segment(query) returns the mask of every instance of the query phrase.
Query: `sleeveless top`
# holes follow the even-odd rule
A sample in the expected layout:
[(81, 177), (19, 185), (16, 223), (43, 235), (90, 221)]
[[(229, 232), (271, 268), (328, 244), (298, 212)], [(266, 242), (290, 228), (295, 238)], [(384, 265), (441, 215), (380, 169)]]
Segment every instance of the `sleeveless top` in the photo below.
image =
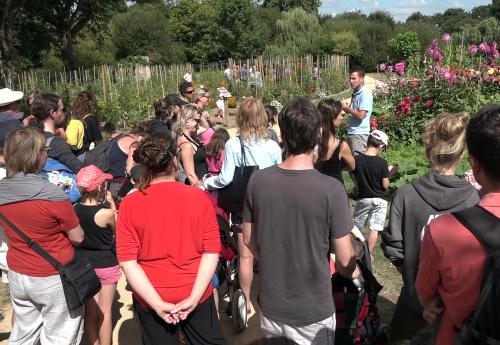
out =
[(334, 151), (329, 159), (320, 163), (318, 169), (321, 173), (334, 178), (341, 182), (344, 185), (342, 174), (342, 162), (340, 158), (340, 151), (343, 143), (342, 139), (338, 144)]
[[(204, 146), (198, 141), (190, 138), (184, 134), (183, 135), (189, 142), (197, 147), (197, 149), (193, 156), (193, 160), (195, 172), (196, 176), (201, 180), (204, 175), (208, 174), (208, 169), (206, 159), (206, 152)], [(190, 185), (190, 183), (187, 177), (184, 183)]]
[(112, 229), (108, 227), (101, 227), (96, 224), (94, 218), (98, 211), (105, 207), (101, 205), (89, 205), (75, 204), (74, 209), (80, 221), (80, 224), (84, 232), (84, 240), (76, 249), (77, 252), (88, 259), (94, 268), (103, 268), (116, 266), (118, 263), (115, 253), (115, 235)]
[(121, 150), (118, 144), (119, 139), (113, 142), (110, 149), (109, 154), (110, 174), (115, 178), (122, 177), (126, 177), (126, 164), (128, 155)]

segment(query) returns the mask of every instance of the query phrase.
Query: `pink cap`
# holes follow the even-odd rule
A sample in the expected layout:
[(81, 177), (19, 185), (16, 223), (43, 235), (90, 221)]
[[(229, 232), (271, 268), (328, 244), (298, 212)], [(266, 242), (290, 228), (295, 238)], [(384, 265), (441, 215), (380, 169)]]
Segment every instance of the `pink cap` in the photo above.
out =
[(93, 165), (88, 166), (84, 167), (78, 172), (76, 176), (77, 186), (84, 188), (85, 190), (89, 192), (93, 191), (99, 187), (104, 181), (113, 179), (112, 175), (102, 172), (97, 166)]

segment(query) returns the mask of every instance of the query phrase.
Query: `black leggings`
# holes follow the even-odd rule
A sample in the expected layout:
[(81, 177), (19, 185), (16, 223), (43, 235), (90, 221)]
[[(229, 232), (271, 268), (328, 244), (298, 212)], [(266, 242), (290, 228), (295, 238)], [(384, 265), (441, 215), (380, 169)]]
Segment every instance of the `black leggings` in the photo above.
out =
[(134, 301), (134, 306), (137, 313), (141, 330), (143, 345), (179, 345), (179, 328), (181, 329), (189, 345), (225, 345), (226, 343), (218, 320), (213, 295), (210, 298), (196, 307), (186, 320), (180, 322), (179, 325), (172, 325), (167, 323), (156, 314), (152, 309), (146, 308)]

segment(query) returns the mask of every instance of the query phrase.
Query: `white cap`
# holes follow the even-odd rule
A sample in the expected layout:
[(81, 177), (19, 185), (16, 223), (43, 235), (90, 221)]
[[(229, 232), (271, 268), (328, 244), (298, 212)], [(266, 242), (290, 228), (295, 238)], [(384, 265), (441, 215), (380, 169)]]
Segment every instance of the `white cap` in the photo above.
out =
[(382, 142), (387, 148), (389, 139), (388, 137), (385, 133), (379, 130), (373, 130), (370, 135), (374, 137), (376, 139), (382, 141)]
[(23, 98), (24, 94), (20, 91), (12, 91), (11, 89), (7, 88), (2, 88), (4, 89), (0, 89), (0, 106), (4, 106), (15, 102)]

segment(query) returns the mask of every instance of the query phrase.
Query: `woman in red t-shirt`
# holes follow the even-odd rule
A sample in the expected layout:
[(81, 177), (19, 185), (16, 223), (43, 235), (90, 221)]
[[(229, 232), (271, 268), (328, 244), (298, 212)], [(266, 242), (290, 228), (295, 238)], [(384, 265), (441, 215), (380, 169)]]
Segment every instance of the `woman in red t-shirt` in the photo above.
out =
[[(30, 127), (16, 130), (7, 137), (4, 152), (7, 174), (0, 182), (0, 212), (23, 232), (63, 265), (72, 260), (75, 254), (72, 244), (77, 245), (83, 241), (83, 233), (73, 207), (62, 189), (38, 175), (47, 160), (47, 150), (44, 136), (39, 129)], [(56, 269), (31, 248), (11, 227), (0, 221), (0, 225), (6, 233), (9, 243), (7, 258), (9, 269), (9, 288), (16, 320), (9, 338), (9, 344), (31, 344), (40, 342), (42, 344), (79, 344), (83, 331), (83, 308), (68, 310), (60, 277)], [(50, 110), (51, 113), (59, 110)]]
[(122, 202), (119, 214), (117, 228), (117, 258), (133, 291), (134, 304), (140, 323), (143, 342), (153, 345), (158, 344), (179, 344), (179, 337), (177, 324), (179, 324), (189, 344), (226, 344), (220, 327), (212, 294), (211, 281), (217, 265), (221, 248), (218, 226), (214, 210), (207, 196), (197, 187), (185, 185), (175, 181), (178, 165), (176, 154), (176, 144), (171, 137), (151, 138), (142, 141), (134, 154), (134, 159), (141, 164), (141, 181), (137, 186), (138, 191), (129, 194)]

